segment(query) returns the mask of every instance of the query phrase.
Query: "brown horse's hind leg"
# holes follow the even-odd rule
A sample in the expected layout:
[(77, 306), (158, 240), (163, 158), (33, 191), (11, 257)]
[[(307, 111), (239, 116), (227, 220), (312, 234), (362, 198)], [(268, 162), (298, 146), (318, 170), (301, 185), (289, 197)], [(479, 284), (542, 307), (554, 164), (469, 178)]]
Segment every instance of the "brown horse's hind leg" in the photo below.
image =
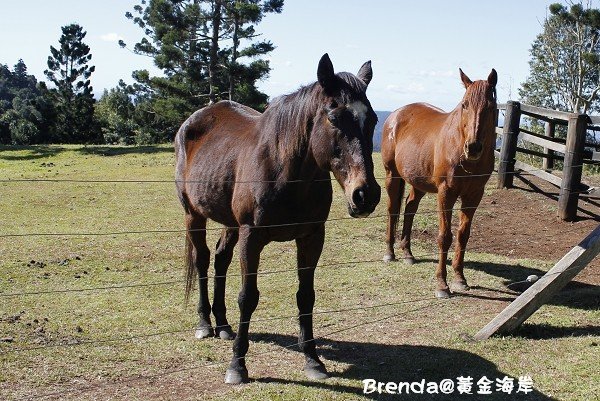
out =
[(215, 256), (214, 298), (213, 302), (212, 311), (216, 321), (215, 332), (216, 336), (222, 339), (230, 340), (234, 338), (235, 334), (232, 329), (227, 320), (226, 315), (225, 297), (226, 279), (227, 271), (232, 259), (234, 248), (238, 240), (238, 229), (224, 229), (217, 244)]
[(188, 214), (186, 217), (186, 222), (188, 239), (191, 244), (191, 263), (196, 270), (198, 276), (199, 288), (199, 295), (198, 312), (200, 319), (195, 335), (198, 339), (214, 336), (214, 331), (212, 327), (210, 318), (211, 308), (208, 295), (207, 274), (210, 261), (210, 252), (206, 244), (206, 220), (203, 216)]
[(465, 291), (471, 289), (468, 285), (463, 271), (464, 259), (467, 243), (469, 239), (471, 226), (473, 217), (483, 195), (483, 190), (481, 192), (471, 196), (462, 198), (461, 210), (459, 214), (460, 218), (460, 224), (457, 233), (455, 252), (452, 265), (454, 273), (454, 278), (452, 286), (454, 290)]
[(442, 188), (438, 188), (438, 207), (439, 229), (438, 237), (439, 259), (436, 271), (436, 282), (437, 280), (435, 295), (438, 298), (449, 298), (451, 294), (446, 280), (447, 278), (446, 264), (448, 255), (448, 251), (452, 242), (451, 222), (452, 218), (452, 209), (455, 202), (456, 202), (457, 196)]
[(411, 250), (411, 234), (415, 213), (417, 212), (419, 204), (425, 193), (412, 187), (409, 195), (407, 198), (403, 220), (403, 228), (400, 243), (400, 247), (403, 251), (404, 255), (404, 261), (408, 264), (414, 264), (416, 261)]
[(396, 235), (397, 227), (405, 185), (405, 181), (400, 177), (394, 174), (386, 168), (386, 181), (385, 183), (388, 196), (388, 201), (387, 205), (388, 211), (388, 218), (386, 236), (387, 249), (383, 258), (384, 262), (390, 262), (396, 260), (394, 250), (394, 244)]
[(297, 248), (297, 255), (299, 286), (296, 296), (299, 313), (299, 324), (300, 328), (299, 337), (299, 345), (305, 356), (306, 361), (304, 370), (306, 375), (309, 379), (318, 380), (328, 378), (329, 376), (324, 365), (320, 360), (317, 354), (313, 334), (313, 309), (315, 300), (314, 281), (314, 275), (315, 269), (323, 248), (325, 233), (323, 224), (316, 233), (304, 238), (300, 238), (296, 240)]

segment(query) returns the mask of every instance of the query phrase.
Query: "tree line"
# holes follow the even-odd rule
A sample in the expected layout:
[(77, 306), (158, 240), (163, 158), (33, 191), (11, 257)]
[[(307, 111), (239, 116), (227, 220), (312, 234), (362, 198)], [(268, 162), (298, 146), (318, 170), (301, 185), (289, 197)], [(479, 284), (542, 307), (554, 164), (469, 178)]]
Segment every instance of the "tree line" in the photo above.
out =
[[(51, 46), (44, 81), (38, 81), (35, 76), (28, 74), (26, 64), (21, 59), (11, 68), (0, 63), (0, 144), (72, 143), (148, 144), (169, 141), (188, 115), (209, 103), (224, 99), (234, 100), (259, 110), (266, 108), (268, 97), (257, 89), (257, 82), (268, 76), (270, 69), (269, 62), (264, 57), (274, 49), (273, 43), (260, 37), (255, 28), (268, 13), (282, 13), (284, 0), (142, 0), (124, 15), (142, 31), (141, 39), (130, 46), (120, 40), (120, 46), (141, 55), (151, 57), (163, 75), (153, 76), (146, 70), (132, 71), (133, 84), (127, 84), (122, 80), (113, 88), (105, 90), (99, 101), (94, 98), (90, 79), (94, 71), (91, 49), (84, 42), (86, 33), (79, 24), (64, 25), (57, 47)], [(530, 49), (530, 74), (518, 90), (520, 100), (526, 103), (553, 109), (578, 113), (600, 112), (600, 10), (592, 8), (592, 0), (566, 0), (566, 5), (556, 3), (549, 6), (549, 13)]]
[(158, 143), (171, 140), (179, 126), (192, 112), (210, 103), (225, 99), (234, 100), (260, 110), (266, 107), (268, 96), (257, 89), (257, 82), (268, 76), (270, 69), (269, 62), (263, 57), (274, 49), (273, 43), (260, 37), (255, 28), (268, 13), (282, 13), (284, 0), (141, 0), (124, 16), (143, 31), (141, 39), (131, 47), (120, 40), (119, 45), (141, 55), (152, 57), (156, 66), (162, 71), (162, 76), (153, 76), (146, 70), (132, 71), (133, 84), (127, 84), (121, 79), (114, 88), (106, 89), (99, 100), (95, 100), (90, 79), (96, 68), (92, 64), (92, 51), (85, 43), (86, 31), (78, 24), (64, 25), (57, 47), (51, 46), (43, 81), (28, 73), (26, 64), (21, 59), (12, 68), (0, 63), (0, 143), (17, 145), (47, 143), (80, 143), (141, 144)]

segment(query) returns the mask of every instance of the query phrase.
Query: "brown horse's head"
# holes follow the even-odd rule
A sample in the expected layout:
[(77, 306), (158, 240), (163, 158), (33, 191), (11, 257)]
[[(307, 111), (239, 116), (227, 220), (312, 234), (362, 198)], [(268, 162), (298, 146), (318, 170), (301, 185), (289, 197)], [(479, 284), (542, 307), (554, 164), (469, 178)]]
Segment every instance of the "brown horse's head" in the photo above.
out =
[(374, 128), (377, 122), (377, 115), (373, 110), (365, 92), (372, 77), (371, 61), (363, 64), (357, 75), (344, 72), (335, 74), (330, 58), (326, 53), (319, 62), (317, 76), (324, 95), (324, 102), (315, 119), (310, 141), (311, 150), (319, 167), (332, 172), (344, 191), (348, 205), (348, 212), (353, 217), (364, 217), (373, 212), (380, 199), (381, 189), (375, 179), (372, 156)]
[(476, 161), (480, 159), (485, 149), (489, 149), (494, 146), (495, 132), (496, 92), (497, 74), (493, 68), (486, 80), (471, 81), (463, 71), (459, 68), (461, 79), (466, 89), (461, 105), (461, 118), (460, 129), (464, 140), (463, 157), (467, 160), (472, 161)]

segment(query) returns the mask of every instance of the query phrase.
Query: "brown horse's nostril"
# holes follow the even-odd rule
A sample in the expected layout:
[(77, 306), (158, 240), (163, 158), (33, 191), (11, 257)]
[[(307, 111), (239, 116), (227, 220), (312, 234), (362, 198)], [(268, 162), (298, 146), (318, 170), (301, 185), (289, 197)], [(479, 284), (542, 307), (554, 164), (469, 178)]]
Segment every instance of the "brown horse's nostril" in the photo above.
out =
[(483, 147), (480, 141), (476, 141), (468, 145), (468, 153), (471, 155), (477, 155), (482, 152)]
[(361, 187), (354, 190), (352, 194), (352, 200), (356, 207), (360, 208), (364, 206), (366, 202), (366, 194), (365, 189)]

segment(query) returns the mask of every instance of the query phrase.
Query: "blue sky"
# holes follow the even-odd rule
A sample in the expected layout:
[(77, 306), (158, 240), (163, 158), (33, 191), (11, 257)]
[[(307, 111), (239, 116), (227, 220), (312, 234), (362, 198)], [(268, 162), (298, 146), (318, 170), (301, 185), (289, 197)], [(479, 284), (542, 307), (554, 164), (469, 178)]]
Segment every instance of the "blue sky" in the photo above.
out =
[[(501, 2), (482, 0), (409, 0), (286, 0), (282, 14), (269, 15), (257, 28), (278, 47), (270, 56), (272, 73), (259, 87), (271, 97), (291, 92), (300, 85), (316, 80), (316, 66), (321, 55), (328, 51), (336, 70), (356, 72), (364, 61), (372, 59), (374, 77), (367, 94), (376, 110), (393, 110), (407, 103), (425, 101), (448, 110), (458, 104), (463, 92), (458, 73), (459, 66), (474, 80), (486, 78), (493, 66), (499, 73), (498, 100), (516, 99), (518, 88), (527, 75), (530, 45), (539, 31), (551, 0), (505, 0)], [(118, 47), (117, 40), (122, 38), (131, 45), (141, 38), (141, 30), (124, 17), (125, 12), (131, 10), (138, 0), (24, 0), (3, 2), (0, 18), (0, 63), (13, 65), (22, 57), (32, 73), (42, 80), (50, 45), (57, 43), (62, 25), (77, 22), (88, 32), (86, 41), (91, 48), (96, 71), (92, 77), (95, 93), (114, 86), (121, 77), (131, 83), (131, 71), (147, 67), (156, 73), (151, 60)]]

